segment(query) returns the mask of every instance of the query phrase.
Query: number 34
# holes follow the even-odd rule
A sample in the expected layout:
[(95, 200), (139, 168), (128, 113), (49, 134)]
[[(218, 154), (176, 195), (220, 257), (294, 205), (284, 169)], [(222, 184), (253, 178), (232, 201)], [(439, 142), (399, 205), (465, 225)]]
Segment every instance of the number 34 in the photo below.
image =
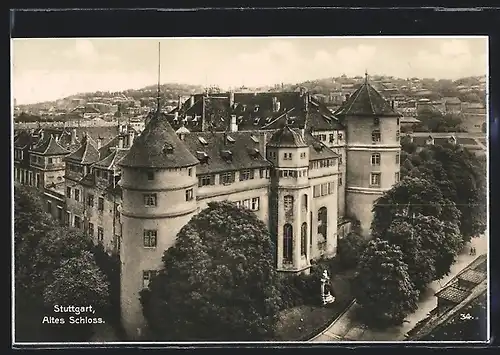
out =
[(474, 318), (468, 313), (464, 313), (466, 314), (460, 314), (460, 320), (470, 320)]

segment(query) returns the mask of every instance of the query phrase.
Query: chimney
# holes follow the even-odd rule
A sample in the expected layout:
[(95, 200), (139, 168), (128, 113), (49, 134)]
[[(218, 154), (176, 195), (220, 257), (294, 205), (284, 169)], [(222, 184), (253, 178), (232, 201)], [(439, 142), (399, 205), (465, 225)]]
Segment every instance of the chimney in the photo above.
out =
[(345, 101), (348, 101), (350, 97), (350, 94), (348, 93), (346, 94), (345, 95)]
[(177, 111), (175, 112), (174, 113), (174, 121), (177, 122), (178, 120), (179, 112)]
[(97, 140), (97, 149), (100, 149), (102, 147), (102, 143), (103, 139), (102, 137), (98, 137)]
[(309, 108), (309, 93), (305, 93), (304, 96), (304, 111), (307, 112), (308, 112)]
[(229, 94), (229, 102), (230, 108), (233, 108), (234, 104), (234, 92), (231, 91)]
[(194, 95), (191, 95), (190, 98), (190, 107), (194, 106), (195, 100), (195, 99)]
[(231, 115), (230, 127), (230, 131), (233, 132), (237, 132), (238, 130), (237, 120), (237, 116), (235, 115)]
[(77, 132), (76, 128), (73, 128), (71, 132), (71, 144), (75, 144), (77, 140)]
[(132, 146), (135, 138), (135, 132), (132, 128), (129, 133), (129, 149)]
[(180, 109), (182, 106), (182, 98), (180, 95), (178, 98), (178, 108)]
[(395, 107), (395, 101), (393, 100), (391, 100), (391, 106), (393, 110)]
[(123, 136), (119, 136), (118, 144), (118, 148), (122, 149), (124, 146), (124, 138)]

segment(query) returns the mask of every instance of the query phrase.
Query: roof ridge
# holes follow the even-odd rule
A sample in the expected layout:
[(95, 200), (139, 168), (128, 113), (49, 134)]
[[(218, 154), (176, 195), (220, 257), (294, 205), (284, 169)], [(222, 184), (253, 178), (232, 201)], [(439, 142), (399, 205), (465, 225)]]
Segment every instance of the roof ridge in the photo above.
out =
[(373, 104), (370, 92), (371, 91), (369, 86), (367, 82), (366, 81), (364, 85), (366, 86), (366, 87), (368, 98), (373, 115), (376, 115), (375, 110), (373, 106)]

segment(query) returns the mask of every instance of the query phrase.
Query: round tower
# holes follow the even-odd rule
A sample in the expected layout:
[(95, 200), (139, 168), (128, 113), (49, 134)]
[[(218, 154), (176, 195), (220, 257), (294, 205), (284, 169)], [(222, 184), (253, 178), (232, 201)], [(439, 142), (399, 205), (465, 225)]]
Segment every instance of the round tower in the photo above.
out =
[(335, 113), (343, 122), (346, 127), (346, 137), (347, 141), (346, 154), (346, 204), (347, 216), (355, 218), (360, 221), (362, 235), (370, 235), (370, 226), (373, 218), (372, 209), (374, 202), (395, 184), (399, 182), (400, 160), (400, 115), (394, 109), (393, 105), (385, 100), (370, 84), (366, 73), (364, 82), (358, 90), (354, 92), (339, 110)]
[(308, 271), (310, 264), (310, 251), (309, 238), (310, 230), (308, 218), (308, 212), (310, 204), (310, 189), (308, 176), (309, 164), (309, 147), (300, 133), (286, 126), (274, 133), (267, 144), (267, 159), (273, 163), (273, 168), (271, 176), (270, 209), (270, 229), (277, 247), (277, 271), (293, 272)]
[(197, 187), (196, 168), (198, 161), (189, 151), (162, 114), (158, 112), (150, 121), (143, 132), (134, 142), (128, 153), (119, 164), (121, 168), (122, 208), (121, 212), (122, 224), (122, 241), (120, 254), (121, 262), (121, 310), (123, 326), (131, 339), (140, 338), (145, 326), (140, 299), (140, 291), (148, 286), (149, 281), (156, 271), (162, 267), (162, 257), (165, 250), (172, 246), (179, 231), (197, 211), (196, 194)]

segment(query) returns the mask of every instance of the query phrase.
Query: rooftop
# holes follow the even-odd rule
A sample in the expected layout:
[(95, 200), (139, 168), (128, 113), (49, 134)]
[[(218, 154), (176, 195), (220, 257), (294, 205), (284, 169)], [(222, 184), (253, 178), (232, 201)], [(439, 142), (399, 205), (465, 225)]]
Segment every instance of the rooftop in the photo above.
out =
[(487, 275), (483, 272), (471, 269), (469, 269), (463, 273), (458, 276), (458, 279), (478, 284), (485, 280)]
[(457, 304), (459, 303), (466, 299), (470, 293), (470, 291), (461, 289), (454, 286), (455, 285), (450, 285), (441, 290), (434, 295), (437, 297)]
[(306, 147), (308, 146), (301, 134), (301, 133), (291, 128), (286, 124), (285, 127), (274, 132), (269, 141), (268, 144), (269, 147), (291, 147), (295, 148), (302, 147)]
[(70, 153), (70, 152), (61, 146), (56, 140), (53, 135), (48, 136), (50, 137), (45, 138), (32, 149), (31, 150), (31, 151), (42, 154), (43, 155), (49, 155), (53, 156), (58, 155), (66, 155)]

